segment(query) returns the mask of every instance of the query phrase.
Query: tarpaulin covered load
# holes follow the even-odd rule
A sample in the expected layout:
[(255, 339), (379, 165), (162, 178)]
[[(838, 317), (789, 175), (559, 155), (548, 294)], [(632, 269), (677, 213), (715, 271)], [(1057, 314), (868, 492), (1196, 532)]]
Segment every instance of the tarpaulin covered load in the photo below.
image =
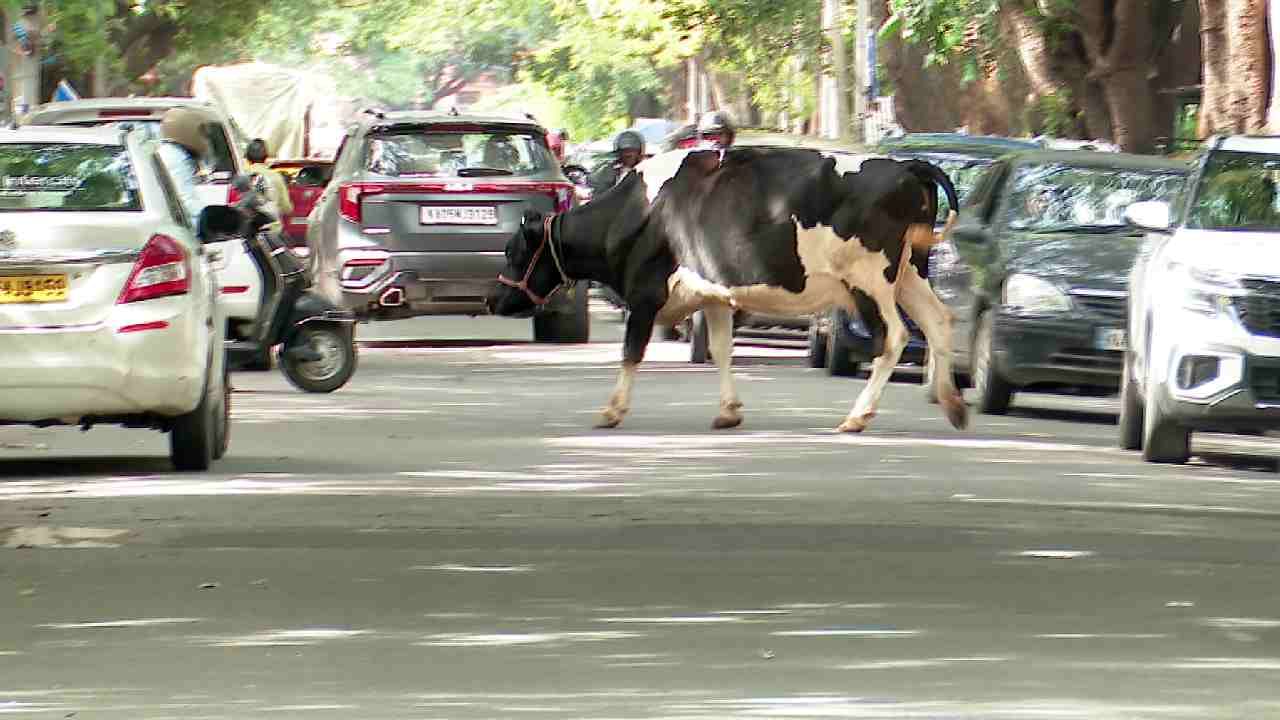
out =
[(342, 128), (336, 105), (337, 92), (333, 82), (323, 75), (256, 62), (224, 66), (207, 66), (197, 69), (192, 80), (192, 96), (210, 101), (222, 109), (245, 136), (236, 139), (241, 148), (255, 136), (266, 140), (272, 156), (282, 158), (331, 157), (341, 136)]

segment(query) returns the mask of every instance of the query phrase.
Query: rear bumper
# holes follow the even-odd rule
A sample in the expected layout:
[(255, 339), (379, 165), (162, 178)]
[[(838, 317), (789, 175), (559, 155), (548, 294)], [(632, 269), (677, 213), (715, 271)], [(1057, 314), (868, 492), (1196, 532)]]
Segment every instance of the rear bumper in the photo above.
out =
[[(57, 421), (74, 423), (87, 416), (150, 414), (173, 416), (189, 412), (197, 405), (204, 386), (210, 339), (208, 328), (188, 311), (189, 300), (165, 298), (116, 308), (107, 321), (90, 325), (49, 328), (0, 328), (0, 422), (28, 422)], [(121, 332), (124, 327), (163, 322), (168, 326)]]
[(1118, 350), (1102, 350), (1098, 346), (1099, 331), (1123, 328), (1123, 323), (1110, 323), (1082, 318), (1054, 318), (1030, 317), (998, 311), (993, 330), (993, 359), (999, 374), (1016, 386), (1055, 384), (1118, 388), (1123, 364), (1123, 353)]
[(496, 284), (496, 278), (505, 265), (504, 252), (461, 253), (399, 252), (389, 253), (389, 267), (379, 272), (373, 282), (361, 287), (343, 286), (343, 303), (362, 317), (406, 317), (422, 315), (470, 315), (487, 314), (485, 300)]

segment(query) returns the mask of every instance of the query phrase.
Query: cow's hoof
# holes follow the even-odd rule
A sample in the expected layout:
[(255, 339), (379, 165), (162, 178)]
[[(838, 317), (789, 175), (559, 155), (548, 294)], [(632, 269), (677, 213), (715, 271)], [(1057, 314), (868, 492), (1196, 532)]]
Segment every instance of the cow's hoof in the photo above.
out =
[(601, 414), (595, 426), (598, 429), (610, 429), (615, 428), (621, 423), (625, 413), (610, 409), (605, 409)]
[(944, 404), (944, 411), (949, 422), (956, 429), (962, 430), (968, 428), (968, 407), (959, 393), (956, 393), (950, 400)]
[(712, 425), (713, 429), (729, 429), (739, 426), (743, 421), (742, 415), (738, 414), (721, 414), (714, 419)]
[(847, 418), (837, 429), (838, 432), (845, 433), (862, 433), (869, 425), (871, 419), (876, 415), (873, 413), (869, 413), (863, 416)]

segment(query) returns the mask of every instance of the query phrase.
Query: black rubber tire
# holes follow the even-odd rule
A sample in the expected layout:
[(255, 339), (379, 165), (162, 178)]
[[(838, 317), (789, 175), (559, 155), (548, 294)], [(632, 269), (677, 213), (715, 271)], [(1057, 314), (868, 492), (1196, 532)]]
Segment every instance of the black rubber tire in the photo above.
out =
[(1178, 464), (1186, 463), (1190, 456), (1190, 431), (1165, 415), (1160, 406), (1158, 398), (1164, 389), (1148, 379), (1144, 404), (1143, 443), (1143, 456), (1148, 462)]
[[(329, 393), (343, 387), (354, 374), (358, 363), (358, 357), (352, 331), (345, 325), (314, 325), (304, 327), (294, 339), (282, 349), (280, 356), (280, 368), (289, 382), (300, 390), (313, 393)], [(289, 355), (288, 348), (298, 344), (310, 345), (328, 356), (327, 361), (307, 362)]]
[(826, 366), (829, 375), (837, 377), (849, 377), (857, 375), (860, 369), (860, 363), (851, 357), (851, 347), (845, 342), (844, 333), (839, 330), (847, 320), (844, 310), (834, 309), (830, 311), (830, 329), (827, 336), (826, 353)]
[(705, 314), (701, 311), (695, 311), (690, 319), (690, 331), (689, 335), (690, 351), (690, 362), (696, 364), (704, 364), (710, 361), (712, 357), (709, 347), (709, 329)]
[(1144, 407), (1136, 384), (1132, 379), (1132, 352), (1125, 352), (1120, 391), (1120, 408), (1118, 422), (1119, 448), (1126, 450), (1140, 450), (1143, 446), (1144, 422)]
[(976, 398), (976, 404), (979, 412), (986, 414), (1001, 415), (1006, 413), (1012, 401), (1015, 388), (995, 369), (992, 348), (992, 337), (994, 333), (994, 320), (992, 312), (988, 311), (981, 315), (978, 322), (973, 344), (972, 377)]
[[(534, 341), (539, 343), (572, 344), (589, 342), (590, 328), (590, 318), (588, 302), (588, 281), (580, 281), (572, 289), (572, 299), (558, 307), (535, 314), (532, 319)], [(561, 292), (571, 292), (567, 289)]]
[(827, 364), (827, 339), (828, 333), (823, 331), (819, 319), (815, 317), (810, 322), (807, 337), (808, 344), (807, 351), (807, 359), (809, 367), (817, 369), (825, 368)]
[(923, 379), (922, 384), (922, 390), (925, 401), (929, 404), (939, 404), (937, 393), (933, 380), (933, 366), (931, 354), (926, 351), (925, 361), (922, 374)]
[(227, 415), (222, 405), (226, 392), (216, 387), (213, 373), (209, 373), (200, 401), (193, 410), (175, 418), (170, 429), (170, 458), (176, 470), (183, 471), (208, 471), (225, 431), (219, 431), (218, 426)]
[(218, 425), (215, 440), (212, 459), (218, 460), (224, 457), (229, 448), (231, 427), (230, 419), (231, 415), (232, 389), (230, 378), (230, 372), (224, 361), (223, 382), (223, 398), (222, 419)]

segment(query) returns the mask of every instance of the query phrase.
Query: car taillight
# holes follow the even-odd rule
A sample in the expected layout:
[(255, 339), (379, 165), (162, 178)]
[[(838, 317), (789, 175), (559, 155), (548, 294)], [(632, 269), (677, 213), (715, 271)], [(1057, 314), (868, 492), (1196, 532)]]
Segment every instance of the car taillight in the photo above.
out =
[(363, 195), (370, 194), (375, 194), (383, 192), (383, 186), (364, 183), (345, 183), (338, 188), (339, 198), (339, 213), (342, 218), (354, 223), (360, 223), (362, 218), (361, 204)]
[(131, 272), (117, 303), (121, 304), (169, 296), (185, 294), (190, 291), (190, 275), (187, 254), (178, 242), (166, 235), (158, 234), (152, 236), (143, 249)]

